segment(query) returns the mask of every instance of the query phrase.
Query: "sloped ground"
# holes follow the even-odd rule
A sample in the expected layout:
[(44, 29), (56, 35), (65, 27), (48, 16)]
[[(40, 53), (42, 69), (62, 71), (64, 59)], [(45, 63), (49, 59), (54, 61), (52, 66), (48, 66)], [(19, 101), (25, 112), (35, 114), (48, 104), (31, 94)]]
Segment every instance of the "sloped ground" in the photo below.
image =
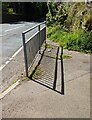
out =
[[(61, 91), (62, 85), (61, 77), (62, 79), (61, 72), (61, 62), (62, 61), (58, 60), (58, 67), (55, 67), (56, 63), (56, 56), (58, 48), (57, 45), (55, 48), (50, 51), (49, 50), (45, 51), (42, 59), (39, 65), (43, 68), (43, 73), (41, 77), (31, 80), (24, 82), (22, 82), (20, 86), (19, 86), (3, 98), (3, 109), (2, 114), (3, 112), (3, 118), (89, 118), (90, 116), (90, 56), (86, 54), (77, 52), (64, 50), (64, 54), (69, 55), (73, 56), (72, 57), (71, 59), (64, 59), (64, 86), (64, 96)], [(56, 78), (54, 73), (56, 68), (58, 69), (57, 76), (56, 87), (55, 84), (55, 79), (53, 78)], [(55, 89), (53, 89), (53, 84), (54, 86)], [(50, 41), (48, 41), (51, 45)], [(59, 54), (61, 53), (59, 50)]]

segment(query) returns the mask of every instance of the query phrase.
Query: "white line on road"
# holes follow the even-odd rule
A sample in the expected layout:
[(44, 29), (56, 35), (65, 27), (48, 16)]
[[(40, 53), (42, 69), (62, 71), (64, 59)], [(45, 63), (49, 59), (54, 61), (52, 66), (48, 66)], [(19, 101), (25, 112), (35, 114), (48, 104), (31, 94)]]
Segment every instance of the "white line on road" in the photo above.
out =
[[(26, 25), (22, 25), (22, 26), (17, 27), (6, 30), (5, 31), (4, 33), (17, 29), (25, 26)], [(4, 36), (8, 34), (2, 34), (4, 35), (0, 34), (0, 37), (3, 37)]]
[(17, 27), (6, 30), (4, 31), (7, 32), (12, 31), (12, 30), (20, 28), (26, 25), (22, 25), (22, 26)]
[(6, 67), (7, 65), (8, 64), (9, 64), (12, 59), (23, 49), (23, 46), (21, 47), (15, 52), (11, 58), (9, 58), (9, 60), (5, 62), (6, 63), (1, 66), (0, 67), (0, 71)]
[(16, 83), (15, 83), (2, 93), (0, 95), (0, 99), (1, 99), (11, 91), (16, 87), (19, 85), (20, 81), (19, 79)]

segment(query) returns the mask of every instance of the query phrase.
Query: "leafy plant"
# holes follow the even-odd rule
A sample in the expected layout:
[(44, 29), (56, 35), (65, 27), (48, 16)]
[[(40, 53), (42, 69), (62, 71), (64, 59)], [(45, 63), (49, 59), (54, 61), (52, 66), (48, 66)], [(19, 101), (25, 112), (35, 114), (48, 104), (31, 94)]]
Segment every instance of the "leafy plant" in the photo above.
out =
[(59, 26), (59, 28), (55, 26), (54, 27), (50, 27), (50, 29), (48, 26), (47, 36), (49, 39), (59, 43), (61, 47), (62, 46), (65, 46), (63, 47), (69, 50), (82, 51), (82, 52), (91, 53), (92, 51), (92, 32), (89, 32), (85, 30), (81, 29), (76, 29), (76, 30), (72, 32), (68, 32), (63, 29), (61, 30)]

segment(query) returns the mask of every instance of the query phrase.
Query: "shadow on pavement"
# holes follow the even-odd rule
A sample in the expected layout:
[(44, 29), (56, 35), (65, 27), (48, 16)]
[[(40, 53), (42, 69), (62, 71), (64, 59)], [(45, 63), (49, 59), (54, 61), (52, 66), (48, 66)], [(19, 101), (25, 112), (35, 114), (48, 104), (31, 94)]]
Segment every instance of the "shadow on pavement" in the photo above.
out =
[[(58, 71), (58, 60), (59, 48), (58, 46), (54, 46), (54, 49), (51, 50), (51, 52), (48, 52), (46, 48), (44, 49), (42, 55), (41, 53), (41, 57), (37, 65), (32, 73), (29, 77), (29, 79), (37, 83), (50, 89), (60, 94), (64, 95), (64, 80), (63, 65), (63, 60), (62, 56), (63, 52), (63, 48), (62, 47), (61, 56), (61, 82), (60, 87), (61, 85), (61, 90), (57, 90), (56, 87), (57, 87), (58, 73), (57, 75)], [(45, 71), (43, 75), (39, 78), (33, 78), (34, 75), (36, 71), (39, 66), (43, 66), (45, 70), (43, 71)]]
[(61, 84), (62, 84), (61, 88), (61, 92), (64, 96), (64, 72), (63, 59), (63, 46), (61, 49)]
[(56, 86), (57, 78), (57, 71), (58, 63), (58, 59), (59, 47), (57, 49), (56, 60), (55, 67), (54, 78), (53, 89), (56, 90)]

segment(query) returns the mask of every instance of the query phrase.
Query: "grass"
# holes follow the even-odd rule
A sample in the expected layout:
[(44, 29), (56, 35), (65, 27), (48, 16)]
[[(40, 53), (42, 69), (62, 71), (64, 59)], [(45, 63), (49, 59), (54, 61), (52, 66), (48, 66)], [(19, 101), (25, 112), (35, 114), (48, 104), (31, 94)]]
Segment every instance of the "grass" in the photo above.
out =
[(70, 55), (63, 55), (63, 57), (62, 55), (63, 59), (69, 59), (73, 57)]
[(38, 66), (34, 73), (32, 77), (32, 79), (37, 79), (41, 78), (43, 74), (43, 71), (41, 67), (42, 66)]
[(43, 45), (47, 47), (46, 48), (52, 49), (55, 48), (51, 45), (47, 43)]
[(50, 48), (53, 49), (53, 45), (52, 47), (51, 45), (46, 43), (46, 48)]
[(54, 26), (52, 27), (48, 27), (47, 32), (47, 37), (48, 39), (53, 41), (57, 43), (59, 43), (59, 45), (64, 47), (65, 48), (69, 50), (71, 50), (87, 53), (92, 53), (92, 32), (89, 32), (81, 29), (77, 29), (74, 31), (73, 32), (71, 31), (68, 32), (62, 28), (62, 30), (60, 27)]
[[(73, 57), (70, 55), (63, 54), (62, 57), (64, 59), (71, 59)], [(58, 55), (58, 59), (61, 59), (61, 55)]]

